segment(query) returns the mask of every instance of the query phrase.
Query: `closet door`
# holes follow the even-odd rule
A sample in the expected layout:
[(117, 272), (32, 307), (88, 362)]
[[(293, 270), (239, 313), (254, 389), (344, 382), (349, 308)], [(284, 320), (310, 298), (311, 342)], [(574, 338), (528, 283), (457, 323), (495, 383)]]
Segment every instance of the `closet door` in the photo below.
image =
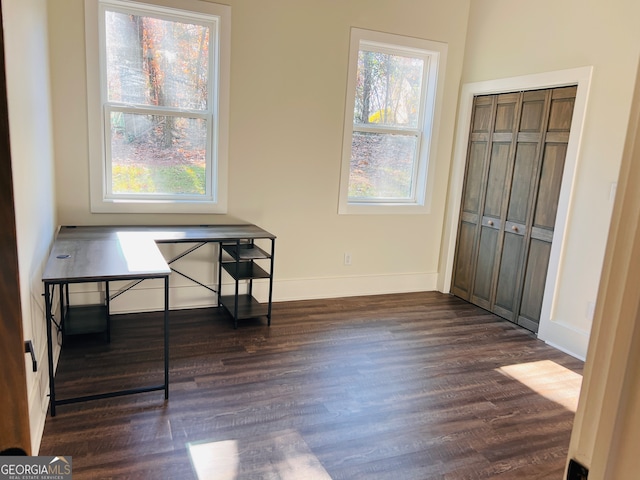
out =
[(480, 222), (480, 211), (484, 201), (488, 168), (488, 161), (495, 117), (497, 96), (481, 96), (475, 98), (472, 115), (465, 173), (465, 181), (461, 204), (460, 220), (457, 238), (457, 246), (453, 270), (452, 293), (468, 301), (470, 300), (475, 264), (477, 245), (478, 229)]
[(512, 156), (515, 128), (519, 114), (520, 100), (520, 93), (499, 95), (496, 99), (496, 110), (494, 126), (492, 134), (484, 201), (482, 204), (478, 251), (471, 297), (471, 302), (486, 309), (492, 309), (495, 286), (496, 271), (501, 253), (505, 218), (504, 213), (512, 170)]
[(452, 289), (454, 294), (535, 332), (538, 325), (564, 163), (576, 87), (566, 87), (557, 89), (523, 92), (477, 97), (474, 106), (462, 203)]
[(493, 306), (491, 311), (509, 320), (516, 322), (524, 270), (525, 255), (528, 245), (534, 197), (537, 189), (541, 147), (546, 127), (549, 108), (550, 91), (531, 91), (522, 93), (520, 100), (522, 104), (520, 117), (518, 124), (513, 160), (513, 170), (509, 185), (508, 202), (505, 208), (505, 219), (503, 239)]
[(529, 243), (526, 255), (522, 292), (517, 323), (530, 330), (537, 332), (540, 316), (557, 211), (559, 197), (576, 94), (577, 87), (567, 87), (552, 90), (546, 132), (541, 147), (541, 158), (539, 170), (539, 182), (533, 204)]

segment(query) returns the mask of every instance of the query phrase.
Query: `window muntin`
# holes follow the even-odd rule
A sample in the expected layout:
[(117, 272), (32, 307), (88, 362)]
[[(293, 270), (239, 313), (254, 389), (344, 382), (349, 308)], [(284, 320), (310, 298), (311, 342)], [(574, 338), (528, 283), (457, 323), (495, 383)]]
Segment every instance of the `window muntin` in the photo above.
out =
[(143, 212), (226, 213), (226, 201), (228, 89), (230, 7), (194, 0), (151, 0), (163, 6), (129, 0), (86, 0), (87, 38), (87, 74), (89, 93), (89, 116), (91, 164), (91, 205), (94, 212)]
[(352, 33), (347, 105), (345, 116), (345, 133), (339, 209), (339, 213), (381, 213), (381, 206), (387, 212), (425, 206), (429, 154), (439, 65), (446, 51), (446, 45), (439, 43), (352, 28)]

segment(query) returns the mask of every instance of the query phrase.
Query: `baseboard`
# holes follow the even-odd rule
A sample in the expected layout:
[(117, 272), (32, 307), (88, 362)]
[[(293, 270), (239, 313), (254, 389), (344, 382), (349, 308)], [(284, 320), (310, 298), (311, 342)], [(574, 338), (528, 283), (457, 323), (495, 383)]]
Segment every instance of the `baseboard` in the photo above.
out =
[[(39, 371), (33, 372), (27, 367), (27, 390), (29, 409), (31, 444), (31, 455), (38, 455), (47, 416), (49, 404), (49, 388), (48, 355), (46, 339), (46, 322), (44, 318), (44, 311), (37, 307), (33, 308), (43, 316), (32, 332), (36, 349), (36, 357)], [(54, 337), (53, 346), (53, 357), (54, 371), (57, 370), (58, 362), (61, 352), (61, 348), (57, 340), (57, 336), (55, 332), (55, 326), (53, 326)], [(59, 305), (55, 296), (53, 302), (53, 308), (55, 318), (59, 318)]]
[(540, 329), (538, 333), (538, 338), (553, 347), (585, 362), (589, 339), (589, 333), (562, 322), (560, 321), (548, 321), (540, 324)]
[(283, 280), (274, 282), (274, 301), (287, 301), (311, 299), (333, 298), (366, 295), (373, 295), (436, 290), (437, 280), (437, 273), (430, 274), (420, 273), (405, 274), (374, 275), (360, 276), (314, 278)]

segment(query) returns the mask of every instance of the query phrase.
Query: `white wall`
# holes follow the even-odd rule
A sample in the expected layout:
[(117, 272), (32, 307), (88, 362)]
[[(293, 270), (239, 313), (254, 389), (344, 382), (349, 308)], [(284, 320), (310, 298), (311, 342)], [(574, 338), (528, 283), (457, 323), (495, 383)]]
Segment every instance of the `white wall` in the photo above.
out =
[[(568, 216), (559, 262), (559, 272), (553, 297), (544, 299), (550, 306), (550, 317), (541, 321), (539, 337), (582, 358), (586, 355), (592, 320), (588, 305), (596, 299), (612, 207), (610, 196), (612, 184), (617, 181), (640, 49), (640, 32), (636, 21), (640, 14), (640, 3), (635, 0), (613, 0), (609, 2), (574, 0), (557, 1), (515, 2), (508, 0), (485, 0), (471, 4), (462, 83), (480, 82), (592, 66), (592, 78), (588, 94), (583, 134), (578, 153), (573, 188), (570, 193)], [(456, 213), (450, 209), (448, 219)]]
[[(229, 192), (229, 214), (225, 216), (90, 214), (89, 193), (83, 6), (83, 0), (66, 0), (50, 10), (50, 28), (58, 219), (61, 224), (149, 224), (222, 223), (240, 220), (255, 223), (277, 235), (274, 298), (278, 300), (401, 291), (433, 290), (436, 283), (457, 98), (462, 65), (469, 0), (442, 1), (438, 0), (354, 0), (347, 2), (316, 0), (228, 0), (232, 8)], [(337, 211), (350, 26), (424, 38), (448, 43), (448, 58), (442, 116), (440, 120), (432, 212), (427, 215), (337, 215)], [(343, 253), (352, 253), (352, 266), (343, 265)], [(207, 278), (207, 272), (195, 272), (195, 276)]]
[(640, 441), (640, 314), (640, 202), (640, 73), (639, 65), (630, 121), (622, 161), (618, 187), (607, 246), (598, 299), (578, 408), (576, 413), (569, 450), (569, 457), (577, 460), (588, 468), (590, 480), (631, 478), (640, 468), (638, 449)]
[(25, 340), (33, 340), (39, 367), (37, 374), (32, 372), (30, 359), (27, 360), (27, 389), (29, 404), (32, 446), (33, 455), (37, 454), (42, 433), (48, 402), (48, 380), (46, 348), (46, 333), (43, 308), (41, 274), (55, 230), (55, 204), (53, 178), (53, 152), (51, 128), (47, 26), (47, 0), (3, 0), (2, 5), (4, 25), (8, 104), (18, 251), (21, 302)]

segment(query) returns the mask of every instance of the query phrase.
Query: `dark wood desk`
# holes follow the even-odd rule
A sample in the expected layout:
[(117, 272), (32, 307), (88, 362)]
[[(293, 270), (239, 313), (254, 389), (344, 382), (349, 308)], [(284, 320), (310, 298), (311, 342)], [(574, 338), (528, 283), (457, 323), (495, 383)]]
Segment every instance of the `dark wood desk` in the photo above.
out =
[[(44, 283), (50, 389), (51, 415), (55, 417), (57, 405), (158, 390), (164, 390), (166, 400), (169, 393), (169, 333), (168, 326), (169, 304), (169, 275), (173, 271), (211, 290), (190, 277), (171, 269), (170, 264), (205, 244), (214, 242), (228, 245), (231, 249), (239, 252), (248, 246), (252, 247), (255, 239), (267, 239), (271, 241), (270, 264), (269, 278), (272, 279), (275, 236), (253, 224), (242, 225), (158, 226), (106, 226), (60, 227), (54, 243), (42, 279)], [(109, 282), (122, 280), (139, 282), (153, 278), (164, 279), (164, 383), (160, 385), (145, 386), (131, 389), (64, 399), (56, 399), (54, 373), (52, 324), (54, 317), (52, 310), (52, 297), (57, 284), (58, 288), (62, 315), (59, 329), (64, 324), (66, 309), (69, 305), (68, 286), (74, 283), (103, 282), (107, 285), (106, 294), (106, 317), (109, 324)], [(165, 260), (158, 248), (156, 243), (194, 243), (195, 245), (174, 259)], [(225, 305), (233, 315), (236, 327), (243, 303), (238, 293), (238, 285), (236, 280), (235, 296), (231, 296), (231, 303)], [(271, 317), (272, 283), (270, 280), (268, 306), (265, 312), (270, 325)], [(220, 248), (218, 287), (218, 294), (221, 288), (222, 248)], [(248, 259), (235, 255), (235, 271), (241, 271), (240, 264)], [(221, 295), (218, 295), (218, 304), (222, 305)], [(233, 265), (226, 270), (234, 271)], [(107, 336), (111, 329), (107, 325)]]

